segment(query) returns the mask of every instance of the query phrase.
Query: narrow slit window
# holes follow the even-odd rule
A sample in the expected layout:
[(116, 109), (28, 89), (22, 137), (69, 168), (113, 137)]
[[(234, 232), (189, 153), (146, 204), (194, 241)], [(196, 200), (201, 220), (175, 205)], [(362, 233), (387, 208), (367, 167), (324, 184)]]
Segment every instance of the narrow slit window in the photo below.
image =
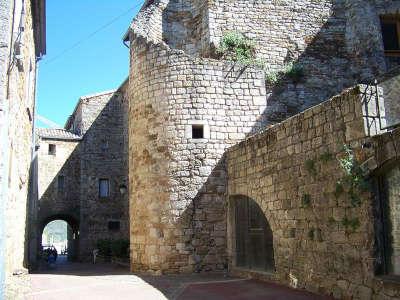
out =
[(109, 197), (109, 180), (107, 179), (100, 179), (99, 182), (99, 197), (103, 198), (108, 197)]
[(56, 145), (54, 144), (49, 144), (48, 147), (48, 154), (51, 155), (56, 155)]
[(203, 139), (204, 137), (204, 126), (202, 125), (192, 125), (192, 138), (195, 139)]

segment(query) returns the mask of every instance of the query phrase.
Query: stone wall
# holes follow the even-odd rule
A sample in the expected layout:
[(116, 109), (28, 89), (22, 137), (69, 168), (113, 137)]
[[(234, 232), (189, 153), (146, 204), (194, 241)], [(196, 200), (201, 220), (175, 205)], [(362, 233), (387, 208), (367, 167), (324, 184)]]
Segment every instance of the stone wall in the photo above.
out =
[(316, 1), (312, 0), (294, 1), (277, 1), (273, 0), (251, 1), (233, 1), (227, 0), (205, 1), (162, 0), (147, 2), (130, 27), (137, 34), (156, 43), (162, 40), (172, 48), (182, 50), (191, 55), (211, 57), (215, 56), (215, 49), (224, 33), (234, 30), (243, 33), (256, 42), (257, 57), (265, 62), (268, 75), (283, 70), (287, 64), (292, 63), (302, 67), (303, 75), (294, 80), (289, 76), (285, 76), (277, 82), (267, 84), (267, 93), (268, 107), (264, 113), (269, 124), (276, 123), (321, 102), (338, 93), (344, 89), (365, 80), (370, 80), (386, 71), (394, 64), (387, 65), (385, 61), (379, 16), (385, 14), (394, 14), (399, 8), (399, 4), (384, 0), (370, 1)]
[[(1, 12), (0, 23), (1, 31), (0, 76), (0, 134), (1, 138), (0, 153), (1, 158), (0, 173), (0, 198), (2, 215), (0, 217), (4, 222), (1, 226), (1, 236), (0, 254), (5, 260), (0, 262), (5, 271), (6, 299), (19, 299), (29, 286), (23, 276), (14, 276), (13, 273), (26, 274), (26, 251), (27, 242), (26, 235), (28, 188), (32, 148), (32, 138), (35, 96), (36, 60), (34, 33), (34, 21), (32, 15), (31, 1), (3, 1), (0, 8)], [(3, 278), (0, 278), (0, 298), (3, 291)], [(22, 13), (22, 8), (24, 8), (25, 17), (21, 23)], [(20, 55), (16, 57), (18, 49)]]
[[(38, 245), (40, 245), (41, 237), (41, 232), (48, 223), (54, 220), (59, 219), (65, 220), (72, 227), (76, 229), (76, 223), (79, 224), (80, 212), (80, 181), (81, 173), (80, 164), (81, 150), (79, 145), (80, 141), (79, 137), (73, 140), (48, 138), (39, 132), (39, 148), (37, 152), (38, 168), (38, 195), (39, 199), (38, 206), (38, 218), (37, 222), (39, 232), (38, 237), (39, 241)], [(64, 189), (58, 186), (58, 176), (64, 176)], [(55, 155), (48, 153), (49, 144), (55, 145), (56, 149)]]
[[(96, 248), (96, 242), (100, 239), (128, 239), (129, 234), (128, 199), (127, 194), (120, 194), (120, 186), (126, 186), (128, 182), (127, 177), (127, 150), (128, 144), (127, 139), (128, 121), (127, 117), (128, 105), (126, 98), (127, 80), (118, 90), (90, 95), (81, 97), (73, 113), (66, 123), (66, 129), (39, 129), (38, 134), (41, 138), (40, 147), (37, 155), (38, 159), (39, 212), (37, 222), (37, 235), (40, 242), (42, 230), (47, 223), (56, 219), (67, 221), (78, 240), (76, 240), (74, 257), (80, 260), (91, 260), (92, 251)], [(99, 179), (110, 179), (110, 196), (106, 198), (99, 198)], [(120, 221), (120, 229), (112, 232), (108, 227), (108, 221)], [(57, 185), (59, 175), (64, 176), (64, 190), (60, 191)], [(56, 145), (56, 155), (48, 155), (48, 144)]]
[[(207, 59), (195, 59), (179, 51), (173, 50), (162, 44), (146, 43), (144, 39), (137, 37), (131, 44), (131, 66), (129, 90), (129, 169), (132, 269), (136, 271), (175, 272), (186, 272), (224, 268), (225, 258), (225, 207), (224, 203), (225, 183), (225, 171), (223, 155), (226, 148), (238, 142), (251, 132), (262, 126), (262, 119), (258, 118), (266, 105), (265, 101), (264, 74), (257, 70), (249, 68), (245, 70), (226, 63)], [(203, 126), (204, 136), (200, 139), (192, 138), (192, 125)]]
[[(90, 259), (92, 251), (96, 246), (97, 239), (128, 239), (129, 233), (128, 198), (127, 193), (120, 194), (120, 185), (128, 185), (127, 154), (127, 120), (126, 115), (128, 110), (126, 96), (127, 81), (115, 92), (84, 97), (82, 104), (82, 114), (84, 134), (81, 144), (81, 159), (80, 163), (81, 171), (81, 181), (80, 199), (81, 203), (80, 220), (80, 258), (85, 259)], [(110, 185), (110, 196), (106, 198), (99, 198), (99, 179), (109, 179)], [(119, 231), (111, 231), (108, 227), (108, 221), (120, 221), (120, 227)]]
[[(244, 33), (257, 42), (257, 55), (264, 59), (269, 70), (281, 70), (286, 63), (293, 62), (302, 67), (304, 74), (299, 80), (292, 80), (289, 76), (280, 81), (269, 86), (267, 116), (271, 123), (282, 121), (288, 117), (304, 110), (327, 99), (348, 87), (363, 80), (369, 80), (387, 70), (384, 57), (379, 15), (388, 11), (389, 3), (385, 1), (277, 1), (270, 0), (260, 1), (235, 1), (234, 6), (229, 0), (212, 1), (209, 20), (211, 43), (217, 45), (224, 32), (231, 30), (236, 30)], [(395, 4), (391, 4), (390, 11), (395, 11)]]
[[(338, 299), (397, 299), (400, 295), (400, 287), (374, 275), (377, 260), (374, 230), (374, 219), (375, 201), (371, 192), (358, 189), (352, 203), (350, 192), (345, 184), (338, 189), (338, 182), (345, 182), (345, 173), (338, 160), (346, 157), (343, 147), (346, 143), (353, 149), (356, 159), (366, 174), (370, 174), (391, 159), (398, 158), (398, 153), (392, 150), (400, 141), (398, 133), (387, 133), (372, 138), (367, 135), (366, 121), (363, 117), (363, 106), (365, 94), (365, 86), (359, 86), (348, 90), (330, 100), (303, 112), (230, 148), (227, 153), (228, 175), (228, 199), (229, 203), (228, 218), (228, 241), (229, 259), (232, 272), (243, 275), (252, 273), (257, 277), (266, 277), (287, 285), (333, 296)], [(236, 267), (235, 249), (236, 245), (234, 225), (235, 219), (232, 200), (240, 196), (252, 198), (261, 208), (272, 229), (275, 264), (275, 272), (268, 275), (242, 270)], [(358, 196), (361, 204), (355, 203)]]

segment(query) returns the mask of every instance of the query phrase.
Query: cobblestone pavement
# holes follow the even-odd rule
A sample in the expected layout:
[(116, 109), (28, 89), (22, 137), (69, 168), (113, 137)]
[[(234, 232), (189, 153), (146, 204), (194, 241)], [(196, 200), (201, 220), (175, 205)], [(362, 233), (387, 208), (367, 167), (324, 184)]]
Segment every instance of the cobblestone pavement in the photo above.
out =
[(62, 264), (50, 269), (45, 269), (30, 275), (32, 284), (32, 290), (26, 297), (30, 300), (36, 299), (45, 300), (55, 299), (59, 300), (70, 299), (76, 300), (81, 299), (89, 300), (94, 299), (143, 299), (160, 300), (164, 299), (179, 300), (194, 300), (199, 299), (203, 300), (226, 299), (238, 300), (267, 299), (294, 299), (329, 299), (301, 291), (297, 291), (274, 284), (245, 279), (241, 279), (228, 277), (221, 273), (158, 276), (139, 276), (131, 273), (125, 268), (115, 266), (108, 264), (95, 264), (72, 263), (68, 264)]

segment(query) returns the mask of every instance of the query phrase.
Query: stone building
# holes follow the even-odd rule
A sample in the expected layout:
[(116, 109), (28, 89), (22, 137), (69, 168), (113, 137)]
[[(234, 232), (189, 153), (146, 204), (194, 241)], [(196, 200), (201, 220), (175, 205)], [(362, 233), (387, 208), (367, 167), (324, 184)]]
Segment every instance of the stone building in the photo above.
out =
[[(228, 250), (232, 272), (241, 275), (251, 275), (278, 281), (296, 288), (303, 288), (318, 293), (330, 295), (337, 299), (398, 299), (400, 295), (400, 286), (392, 281), (398, 274), (398, 189), (399, 129), (384, 133), (378, 126), (371, 131), (371, 120), (377, 117), (374, 100), (366, 109), (367, 99), (376, 97), (375, 87), (356, 86), (329, 100), (305, 111), (230, 148), (227, 153), (228, 175)], [(346, 168), (346, 162), (352, 164), (352, 168)], [(364, 180), (371, 186), (361, 186)], [(343, 149), (346, 144), (351, 150)], [(259, 273), (260, 269), (268, 272)]]
[[(399, 299), (400, 287), (390, 279), (399, 277), (398, 196), (398, 130), (392, 130), (398, 123), (398, 76), (392, 76), (378, 84), (356, 85), (372, 82), (398, 64), (400, 41), (398, 34), (400, 1), (382, 0), (301, 0), (232, 0), (147, 0), (131, 25), (125, 37), (130, 46), (130, 77), (118, 91), (81, 98), (73, 114), (63, 130), (41, 130), (38, 156), (39, 202), (37, 238), (47, 221), (57, 218), (67, 220), (75, 233), (77, 256), (84, 260), (100, 238), (127, 237), (129, 220), (131, 271), (158, 274), (227, 270), (242, 276), (253, 276), (339, 298), (370, 299)], [(217, 48), (222, 38), (229, 31), (240, 32), (255, 42), (255, 54), (265, 62), (265, 69), (221, 60)], [(303, 71), (294, 78), (291, 66), (296, 66)], [(280, 77), (270, 80), (278, 72)]]
[[(234, 1), (195, 1), (147, 1), (132, 23), (127, 36), (130, 42), (131, 56), (129, 90), (130, 109), (129, 114), (130, 201), (132, 269), (159, 272), (172, 272), (211, 269), (222, 269), (227, 265), (226, 246), (226, 173), (224, 157), (225, 149), (265, 126), (283, 120), (287, 117), (325, 100), (353, 84), (382, 73), (388, 68), (382, 38), (380, 16), (396, 12), (399, 4), (385, 1)], [(224, 33), (231, 30), (240, 31), (255, 41), (258, 56), (266, 61), (268, 71), (282, 69), (288, 61), (300, 65), (304, 71), (304, 77), (297, 82), (285, 77), (274, 85), (266, 84), (265, 72), (249, 67), (245, 68), (225, 61), (215, 60), (216, 48)]]
[(27, 263), (26, 250), (27, 241), (26, 236), (26, 230), (29, 176), (33, 141), (33, 120), (35, 112), (35, 92), (37, 63), (46, 52), (45, 33), (45, 10), (44, 1), (34, 0), (20, 0), (14, 1), (6, 0), (0, 2), (0, 144), (0, 267), (0, 298), (18, 299), (26, 286), (25, 277)]
[(36, 247), (41, 246), (41, 238), (43, 230), (48, 223), (54, 220), (63, 220), (67, 222), (72, 230), (71, 243), (69, 249), (71, 259), (87, 260), (91, 259), (91, 254), (99, 239), (129, 239), (127, 184), (127, 119), (126, 82), (117, 90), (81, 97), (73, 113), (69, 118), (64, 129), (38, 129), (37, 134), (39, 138), (37, 154), (38, 186), (38, 210), (35, 223), (37, 227), (32, 231), (37, 242)]
[[(399, 37), (393, 33), (399, 21), (400, 1), (310, 1), (225, 1), (148, 0), (131, 24), (125, 40), (130, 42), (129, 113), (129, 177), (131, 269), (159, 274), (168, 273), (232, 269), (240, 269), (238, 273), (259, 274), (253, 270), (246, 273), (245, 269), (257, 269), (262, 272), (268, 271), (274, 280), (338, 297), (351, 295), (362, 299), (399, 296), (397, 288), (385, 289), (380, 280), (374, 281), (374, 271), (369, 262), (374, 259), (371, 246), (362, 244), (363, 236), (373, 240), (372, 224), (367, 206), (353, 209), (332, 200), (332, 187), (323, 181), (341, 176), (339, 168), (331, 166), (325, 178), (309, 178), (301, 165), (306, 163), (311, 155), (321, 155), (325, 146), (334, 156), (340, 151), (332, 145), (335, 135), (339, 135), (341, 146), (348, 143), (359, 149), (370, 133), (365, 132), (361, 103), (366, 101), (357, 89), (337, 97), (321, 106), (299, 113), (326, 100), (357, 83), (370, 82), (398, 64)], [(216, 49), (224, 34), (230, 31), (239, 31), (256, 42), (256, 55), (266, 62), (266, 70), (219, 60)], [(357, 227), (349, 212), (360, 218), (360, 234), (346, 235), (347, 231), (338, 225), (340, 216), (344, 225)], [(318, 214), (332, 220), (335, 230), (329, 231), (317, 222)], [(292, 78), (286, 68), (291, 65), (301, 66), (301, 78)], [(304, 202), (319, 201), (316, 209), (308, 211), (298, 205), (304, 195)], [(232, 211), (237, 211), (240, 224), (254, 224), (244, 228), (232, 221)], [(322, 256), (326, 258), (326, 264), (319, 270), (313, 259)], [(262, 256), (258, 256), (251, 239), (263, 244)], [(357, 265), (358, 279), (351, 283), (352, 262)], [(283, 74), (277, 81), (268, 80), (273, 71)], [(247, 140), (262, 129), (278, 123), (275, 127)], [(369, 131), (377, 118), (365, 119)], [(371, 141), (378, 152), (387, 147)], [(242, 198), (237, 209), (231, 203)], [(257, 149), (251, 152), (244, 146), (248, 144)], [(245, 139), (246, 141), (226, 152), (230, 147)], [(234, 233), (245, 237), (239, 243)], [(327, 204), (326, 208), (321, 196), (326, 194)], [(253, 229), (259, 229), (259, 235), (251, 235)], [(369, 205), (372, 198), (363, 194)], [(315, 161), (308, 163), (313, 172)], [(342, 254), (335, 257), (332, 249)], [(373, 133), (382, 133), (380, 128)], [(235, 190), (243, 185), (243, 190)]]

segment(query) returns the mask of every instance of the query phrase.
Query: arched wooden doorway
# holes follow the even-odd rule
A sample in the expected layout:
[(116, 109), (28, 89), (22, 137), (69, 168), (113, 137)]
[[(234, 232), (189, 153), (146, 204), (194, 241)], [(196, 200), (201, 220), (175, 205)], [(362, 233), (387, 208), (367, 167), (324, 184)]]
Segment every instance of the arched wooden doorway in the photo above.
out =
[(236, 196), (232, 198), (234, 218), (234, 231), (235, 255), (236, 267), (239, 267), (254, 270), (271, 272), (275, 270), (273, 243), (273, 233), (265, 216), (258, 204), (253, 200), (244, 196)]

